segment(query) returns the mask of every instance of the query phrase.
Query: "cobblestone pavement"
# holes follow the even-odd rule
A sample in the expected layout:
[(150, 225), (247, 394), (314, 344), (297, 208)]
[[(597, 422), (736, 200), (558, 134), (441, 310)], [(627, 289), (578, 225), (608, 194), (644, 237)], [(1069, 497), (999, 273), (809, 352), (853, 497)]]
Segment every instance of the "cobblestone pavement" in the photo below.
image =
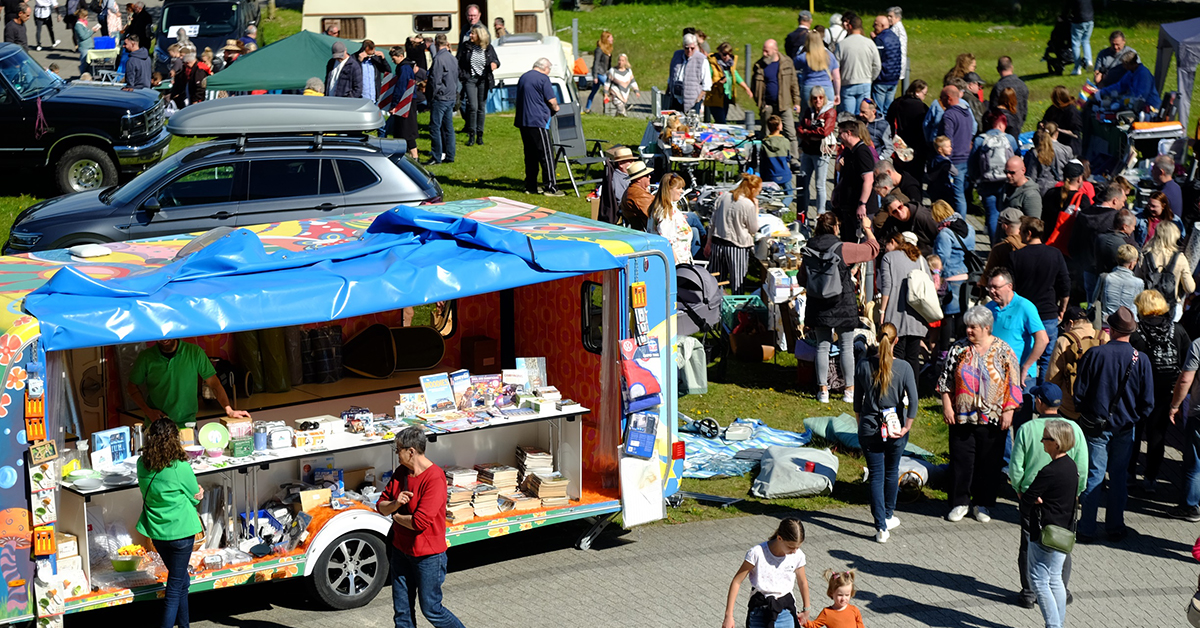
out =
[[(582, 524), (567, 524), (451, 549), (444, 593), (447, 606), (469, 627), (719, 626), (729, 580), (747, 549), (773, 532), (777, 517), (757, 516), (604, 533), (589, 552), (573, 549), (574, 539), (587, 528)], [(804, 545), (813, 603), (818, 609), (828, 603), (820, 573), (827, 568), (856, 568), (860, 574), (857, 604), (862, 609), (866, 625), (873, 627), (942, 627), (997, 628), (1042, 626), (1040, 613), (1012, 604), (1018, 581), (1015, 562), (1019, 530), (1013, 503), (1001, 503), (989, 525), (966, 519), (956, 525), (944, 521), (944, 502), (922, 502), (897, 509), (903, 523), (885, 546), (874, 542), (867, 508), (860, 506), (801, 514), (809, 537)], [(1189, 553), (1200, 526), (1156, 516), (1167, 505), (1134, 499), (1126, 522), (1138, 532), (1119, 544), (1080, 545), (1076, 549), (1071, 587), (1075, 601), (1068, 609), (1069, 624), (1077, 626), (1182, 626), (1185, 601), (1194, 593), (1198, 566)], [(194, 595), (191, 599), (192, 626), (359, 628), (392, 625), (389, 589), (364, 608), (341, 612), (319, 611), (298, 582), (283, 582)], [(149, 625), (158, 621), (158, 604), (147, 603), (70, 616), (66, 626)], [(743, 587), (736, 616), (743, 625), (748, 587)]]

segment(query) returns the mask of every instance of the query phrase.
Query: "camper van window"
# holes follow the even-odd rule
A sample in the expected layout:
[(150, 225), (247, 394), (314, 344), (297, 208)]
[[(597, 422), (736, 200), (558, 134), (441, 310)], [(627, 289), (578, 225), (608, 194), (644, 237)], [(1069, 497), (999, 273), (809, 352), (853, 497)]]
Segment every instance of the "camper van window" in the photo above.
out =
[(419, 14), (413, 16), (413, 31), (419, 33), (428, 33), (449, 32), (451, 29), (451, 14)]
[(337, 26), (339, 30), (338, 37), (345, 39), (350, 39), (359, 40), (367, 38), (365, 22), (365, 18), (359, 17), (341, 17), (337, 18), (322, 18), (321, 25), (322, 32), (328, 32), (329, 28)]
[(534, 33), (538, 32), (538, 17), (536, 13), (530, 13), (526, 14), (516, 14), (514, 18), (514, 25), (512, 31), (514, 33)]
[(582, 314), (582, 343), (585, 349), (592, 353), (601, 354), (603, 344), (602, 322), (603, 304), (603, 285), (595, 282), (584, 281), (581, 292), (582, 298), (581, 310)]

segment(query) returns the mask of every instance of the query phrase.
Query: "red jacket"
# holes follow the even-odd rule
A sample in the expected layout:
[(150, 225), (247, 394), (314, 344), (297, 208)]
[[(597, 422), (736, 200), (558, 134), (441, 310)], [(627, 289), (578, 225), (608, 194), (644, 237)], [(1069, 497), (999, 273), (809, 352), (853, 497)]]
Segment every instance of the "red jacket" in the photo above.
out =
[(828, 105), (825, 110), (819, 113), (808, 109), (798, 125), (797, 132), (803, 153), (810, 155), (820, 155), (823, 139), (833, 133), (836, 127), (837, 112), (835, 107)]
[(446, 520), (447, 486), (444, 470), (436, 465), (432, 465), (416, 477), (404, 466), (398, 467), (381, 495), (380, 501), (394, 501), (402, 491), (410, 491), (413, 495), (409, 502), (400, 508), (397, 513), (412, 516), (413, 530), (393, 522), (392, 531), (394, 547), (409, 556), (417, 557), (438, 554), (446, 551)]

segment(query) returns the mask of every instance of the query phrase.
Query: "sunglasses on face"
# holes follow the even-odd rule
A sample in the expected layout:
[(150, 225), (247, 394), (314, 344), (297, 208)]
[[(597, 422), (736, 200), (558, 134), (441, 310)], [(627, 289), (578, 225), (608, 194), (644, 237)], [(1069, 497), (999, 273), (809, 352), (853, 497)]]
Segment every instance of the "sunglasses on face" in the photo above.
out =
[(1006, 170), (1004, 171), (1006, 175), (1016, 175), (1017, 173), (1017, 171), (1013, 170)]

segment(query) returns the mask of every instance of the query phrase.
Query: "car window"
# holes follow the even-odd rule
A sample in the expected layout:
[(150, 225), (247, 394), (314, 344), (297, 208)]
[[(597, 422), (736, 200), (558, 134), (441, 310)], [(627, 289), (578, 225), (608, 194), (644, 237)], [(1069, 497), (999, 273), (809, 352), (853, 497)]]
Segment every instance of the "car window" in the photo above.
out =
[(252, 161), (251, 166), (248, 199), (252, 201), (259, 200), (308, 196), (318, 195), (320, 175), (320, 159), (277, 159)]
[(168, 184), (159, 191), (158, 198), (160, 205), (164, 208), (195, 206), (230, 202), (233, 198), (236, 169), (235, 164), (222, 164), (191, 171)]
[(327, 195), (340, 193), (339, 187), (333, 164), (333, 160), (329, 159), (323, 159), (321, 167), (322, 169), (322, 174), (319, 187), (321, 195)]
[(197, 37), (212, 37), (239, 32), (237, 11), (239, 6), (233, 3), (204, 3), (191, 5), (182, 3), (164, 7), (160, 28), (162, 32), (170, 32), (184, 26), (198, 26)]
[(341, 159), (337, 161), (337, 169), (341, 180), (343, 192), (348, 193), (370, 186), (379, 180), (376, 174), (364, 163), (358, 160)]
[(50, 88), (59, 86), (63, 83), (61, 79), (47, 71), (27, 54), (19, 48), (13, 46), (8, 54), (0, 55), (0, 75), (3, 79), (18, 95), (22, 99), (32, 98)]

